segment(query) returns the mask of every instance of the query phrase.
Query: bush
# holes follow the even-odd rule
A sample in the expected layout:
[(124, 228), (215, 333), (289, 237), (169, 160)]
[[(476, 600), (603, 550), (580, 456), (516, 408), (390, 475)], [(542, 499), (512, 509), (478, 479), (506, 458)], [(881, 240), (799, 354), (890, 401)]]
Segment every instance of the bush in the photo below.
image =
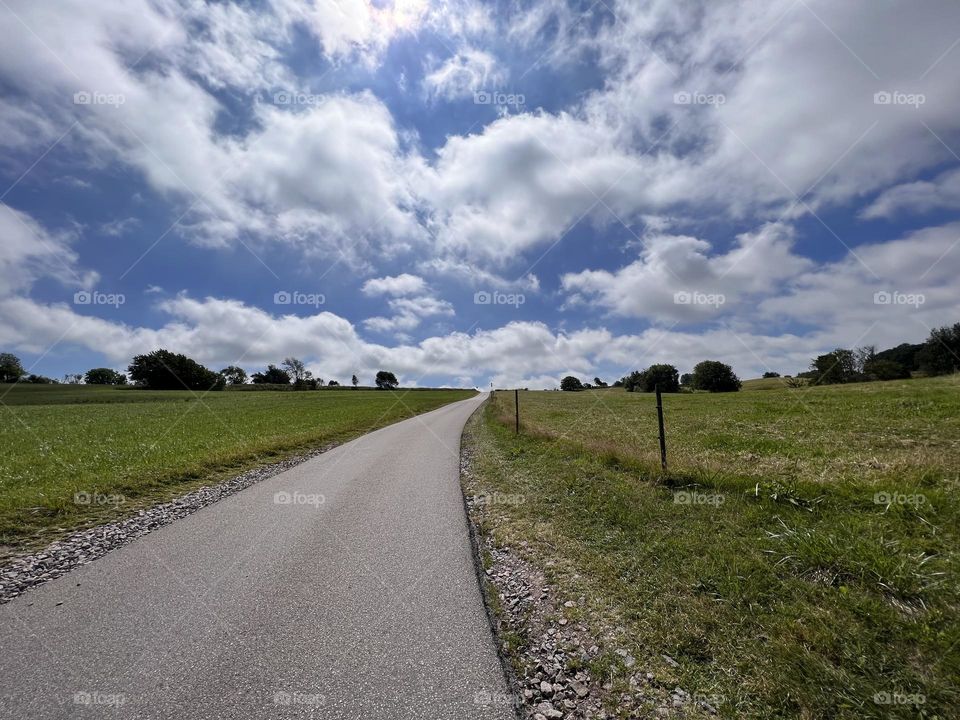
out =
[(721, 362), (707, 360), (697, 364), (694, 369), (693, 388), (713, 392), (732, 392), (739, 391), (741, 387), (741, 382), (730, 366)]
[(779, 378), (780, 374), (776, 372), (772, 371), (768, 371), (763, 373), (762, 378), (764, 379)]
[(658, 385), (661, 392), (668, 393), (676, 393), (680, 390), (678, 370), (674, 366), (667, 364), (655, 364), (643, 371), (636, 371), (627, 376), (624, 380), (624, 386), (628, 392), (654, 392)]
[(135, 356), (128, 369), (130, 376), (136, 384), (153, 390), (221, 390), (225, 383), (223, 377), (182, 354), (177, 354), (160, 349), (148, 354)]
[(581, 381), (577, 378), (573, 376), (566, 376), (561, 381), (560, 386), (562, 391), (578, 391), (584, 389)]
[(864, 371), (868, 379), (881, 381), (901, 379), (907, 379), (911, 377), (910, 370), (903, 365), (894, 361), (875, 357), (864, 364)]
[(113, 370), (109, 368), (94, 368), (85, 372), (84, 381), (86, 384), (99, 385), (127, 385), (127, 377), (122, 373)]

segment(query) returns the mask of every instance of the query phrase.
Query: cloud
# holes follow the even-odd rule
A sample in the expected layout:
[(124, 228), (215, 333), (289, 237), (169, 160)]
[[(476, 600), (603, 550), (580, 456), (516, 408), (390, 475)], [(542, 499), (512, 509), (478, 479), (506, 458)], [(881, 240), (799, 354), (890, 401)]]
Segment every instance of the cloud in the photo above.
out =
[(960, 168), (944, 172), (930, 181), (921, 181), (899, 184), (884, 191), (866, 208), (860, 213), (860, 217), (865, 219), (890, 218), (907, 213), (921, 214), (940, 209), (960, 209)]
[(443, 99), (449, 101), (464, 98), (472, 98), (476, 92), (484, 90), (489, 91), (497, 90), (505, 78), (505, 72), (499, 69), (496, 59), (490, 53), (467, 47), (462, 49), (426, 75), (423, 81), (429, 97)]
[(422, 277), (404, 273), (397, 276), (387, 276), (380, 278), (373, 278), (366, 281), (362, 288), (362, 292), (372, 296), (385, 294), (394, 296), (409, 295), (422, 292), (426, 288), (426, 284)]

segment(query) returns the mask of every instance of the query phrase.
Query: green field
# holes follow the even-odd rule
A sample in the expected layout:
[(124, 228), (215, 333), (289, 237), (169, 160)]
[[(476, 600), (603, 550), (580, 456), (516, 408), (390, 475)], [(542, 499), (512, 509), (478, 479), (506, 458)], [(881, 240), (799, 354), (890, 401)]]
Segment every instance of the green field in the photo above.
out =
[[(344, 389), (313, 392), (230, 392), (148, 391), (97, 386), (17, 385), (0, 387), (4, 431), (0, 435), (0, 541), (3, 554), (34, 547), (66, 531), (127, 514), (146, 503), (155, 502), (300, 451), (350, 439), (368, 431), (473, 395), (473, 391), (447, 390), (385, 391)], [(124, 497), (124, 502), (83, 505), (74, 503), (75, 492)]]
[[(615, 389), (580, 392), (520, 392), (522, 435), (514, 436), (513, 393), (501, 393), (470, 426), (468, 439), (478, 450), (476, 492), (521, 495), (525, 503), (489, 505), (481, 529), (542, 568), (563, 598), (587, 598), (570, 614), (588, 626), (609, 654), (591, 668), (614, 686), (611, 697), (626, 690), (628, 673), (611, 649), (627, 647), (640, 667), (691, 692), (716, 699), (721, 717), (949, 718), (960, 708), (960, 501), (960, 385), (954, 377), (858, 385), (788, 389), (763, 380), (756, 389), (725, 395), (683, 394), (664, 396), (669, 468), (661, 474), (654, 397)], [(523, 638), (515, 641), (516, 658), (523, 651)], [(675, 668), (661, 658), (664, 653), (680, 664)]]

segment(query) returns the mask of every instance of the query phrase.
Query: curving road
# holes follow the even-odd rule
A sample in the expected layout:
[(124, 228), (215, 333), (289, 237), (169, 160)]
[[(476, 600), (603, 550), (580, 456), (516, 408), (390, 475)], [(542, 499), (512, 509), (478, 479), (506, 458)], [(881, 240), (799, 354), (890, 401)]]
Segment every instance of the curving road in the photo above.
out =
[(476, 579), (459, 484), (459, 441), (464, 422), (486, 396), (480, 395), (368, 434), (218, 502), (0, 606), (0, 717), (59, 718), (96, 717), (201, 719), (222, 718), (514, 718)]

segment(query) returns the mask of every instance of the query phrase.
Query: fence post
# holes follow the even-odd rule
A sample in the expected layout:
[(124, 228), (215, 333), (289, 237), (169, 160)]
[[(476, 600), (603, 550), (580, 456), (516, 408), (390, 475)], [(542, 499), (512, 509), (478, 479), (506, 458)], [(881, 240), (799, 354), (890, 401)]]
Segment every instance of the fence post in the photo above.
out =
[(515, 388), (515, 414), (516, 418), (515, 427), (515, 434), (519, 434), (520, 419), (519, 416), (519, 390)]
[(664, 423), (661, 392), (658, 383), (655, 387), (657, 412), (658, 417), (661, 464), (662, 470), (666, 470), (667, 466)]

